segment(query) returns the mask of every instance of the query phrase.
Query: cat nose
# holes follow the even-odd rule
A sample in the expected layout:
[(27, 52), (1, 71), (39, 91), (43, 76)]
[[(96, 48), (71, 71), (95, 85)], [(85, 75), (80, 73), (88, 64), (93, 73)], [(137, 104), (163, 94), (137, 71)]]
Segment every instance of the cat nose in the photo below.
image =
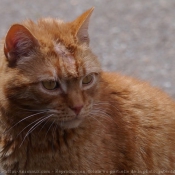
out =
[(83, 105), (79, 105), (81, 106), (70, 107), (70, 109), (74, 111), (76, 115), (78, 115), (83, 107)]

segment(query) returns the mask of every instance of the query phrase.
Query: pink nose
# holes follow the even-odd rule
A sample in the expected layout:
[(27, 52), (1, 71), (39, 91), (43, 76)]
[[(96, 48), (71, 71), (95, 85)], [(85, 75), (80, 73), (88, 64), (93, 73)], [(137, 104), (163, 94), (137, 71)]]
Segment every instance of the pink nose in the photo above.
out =
[(69, 108), (71, 109), (76, 113), (74, 114), (78, 115), (83, 107), (83, 105), (79, 106), (71, 107)]

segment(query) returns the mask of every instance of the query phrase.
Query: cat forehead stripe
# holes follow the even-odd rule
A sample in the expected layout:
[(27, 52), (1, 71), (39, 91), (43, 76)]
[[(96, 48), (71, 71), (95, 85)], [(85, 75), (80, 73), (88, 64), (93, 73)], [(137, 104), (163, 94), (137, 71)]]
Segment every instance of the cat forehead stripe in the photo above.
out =
[(55, 51), (59, 56), (63, 56), (64, 57), (70, 54), (70, 53), (64, 45), (60, 43), (55, 43), (54, 41), (54, 47)]
[(71, 76), (77, 76), (76, 63), (76, 62), (73, 56), (72, 55), (64, 45), (60, 43), (54, 43), (54, 49), (58, 56), (59, 56), (59, 60), (61, 67), (60, 66), (63, 75), (66, 77)]

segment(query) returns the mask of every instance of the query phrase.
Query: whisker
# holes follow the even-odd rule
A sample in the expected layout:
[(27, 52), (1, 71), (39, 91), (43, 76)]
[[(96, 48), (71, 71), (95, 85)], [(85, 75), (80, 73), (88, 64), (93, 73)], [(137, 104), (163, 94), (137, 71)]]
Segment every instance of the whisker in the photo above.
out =
[(52, 131), (53, 136), (56, 131), (58, 126), (56, 125), (58, 124), (56, 124)]
[[(111, 119), (107, 117), (103, 114), (100, 114), (97, 118), (103, 118), (110, 122), (113, 122), (113, 120), (109, 120)], [(99, 114), (98, 112), (97, 114)], [(97, 117), (93, 117), (95, 118)], [(93, 112), (93, 114), (94, 114), (94, 113)]]
[(94, 112), (97, 114), (102, 114), (111, 118), (113, 118), (107, 113), (105, 113), (107, 112), (102, 110), (102, 109), (96, 109), (91, 111)]
[(34, 123), (35, 123), (40, 120), (44, 118), (46, 118), (44, 117), (46, 116), (42, 117), (32, 122), (22, 129), (18, 135), (17, 136), (17, 137), (27, 128)]
[[(109, 102), (96, 102), (96, 103), (94, 103), (93, 105), (109, 105), (116, 109), (116, 110), (119, 111), (119, 109), (117, 107), (111, 104), (111, 102), (113, 102), (113, 101), (110, 101), (110, 103)], [(114, 102), (115, 102), (115, 101)]]
[[(42, 120), (41, 120), (35, 124), (35, 125), (31, 127), (25, 136), (22, 142), (21, 141), (21, 145), (18, 147), (21, 147), (25, 140), (28, 135), (32, 132), (45, 120), (51, 117), (53, 114), (50, 115), (46, 117), (42, 118)], [(35, 128), (35, 126), (36, 126), (36, 127)], [(32, 129), (33, 129), (33, 130), (32, 131)]]
[[(31, 127), (29, 131), (28, 130), (28, 135), (32, 132), (41, 124), (46, 120), (49, 118), (50, 118), (51, 114), (50, 116), (42, 118), (41, 120)], [(35, 128), (35, 126), (36, 126), (36, 127)], [(33, 129), (32, 130), (32, 128), (33, 128)]]
[(50, 126), (45, 136), (45, 140), (46, 138), (46, 137), (49, 131), (53, 124), (54, 124), (55, 120), (54, 120)]
[[(117, 110), (117, 111), (120, 115), (121, 116), (122, 116), (121, 111), (115, 106), (111, 104), (111, 100), (109, 104), (109, 102), (104, 102), (106, 101), (102, 102), (97, 102), (92, 105), (96, 108), (95, 106), (99, 106), (106, 105), (112, 106), (113, 108)], [(108, 110), (109, 110), (109, 109), (108, 108)]]
[(28, 116), (22, 119), (15, 124), (7, 130), (4, 132), (4, 134), (8, 132), (17, 125), (23, 121), (29, 118), (40, 114), (45, 113), (45, 111), (37, 113), (36, 113)]
[[(113, 116), (111, 116), (102, 110), (100, 109), (98, 110), (92, 110), (91, 114), (98, 114), (98, 117), (100, 117), (104, 118), (109, 121), (111, 121), (115, 123), (117, 125), (118, 125), (114, 119), (111, 117)], [(110, 119), (111, 120), (109, 120), (109, 119)]]
[(102, 122), (101, 122), (95, 117), (92, 116), (94, 115), (90, 115), (90, 117), (97, 121), (103, 126), (105, 127)]
[(46, 121), (39, 131), (38, 133), (40, 133), (40, 132), (48, 122), (49, 121), (49, 117), (47, 121), (46, 119)]
[(33, 110), (35, 109), (29, 109), (18, 107), (18, 109), (19, 109), (30, 112), (44, 112), (45, 111), (46, 112), (50, 110), (48, 109), (39, 109)]

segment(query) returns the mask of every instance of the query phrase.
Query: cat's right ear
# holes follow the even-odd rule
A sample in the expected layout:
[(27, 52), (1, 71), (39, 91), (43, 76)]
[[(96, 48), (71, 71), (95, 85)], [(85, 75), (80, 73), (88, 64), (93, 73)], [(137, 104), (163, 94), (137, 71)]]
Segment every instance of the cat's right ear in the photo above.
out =
[(5, 40), (4, 47), (4, 53), (8, 61), (10, 66), (15, 66), (20, 59), (22, 59), (22, 57), (29, 57), (39, 45), (37, 40), (31, 33), (27, 28), (22, 25), (18, 24), (13, 24), (7, 33)]
[(74, 19), (73, 23), (75, 27), (75, 35), (77, 39), (80, 44), (84, 44), (89, 45), (89, 39), (88, 30), (90, 17), (94, 9), (94, 7), (92, 7), (92, 8), (88, 10), (81, 15), (75, 20)]

